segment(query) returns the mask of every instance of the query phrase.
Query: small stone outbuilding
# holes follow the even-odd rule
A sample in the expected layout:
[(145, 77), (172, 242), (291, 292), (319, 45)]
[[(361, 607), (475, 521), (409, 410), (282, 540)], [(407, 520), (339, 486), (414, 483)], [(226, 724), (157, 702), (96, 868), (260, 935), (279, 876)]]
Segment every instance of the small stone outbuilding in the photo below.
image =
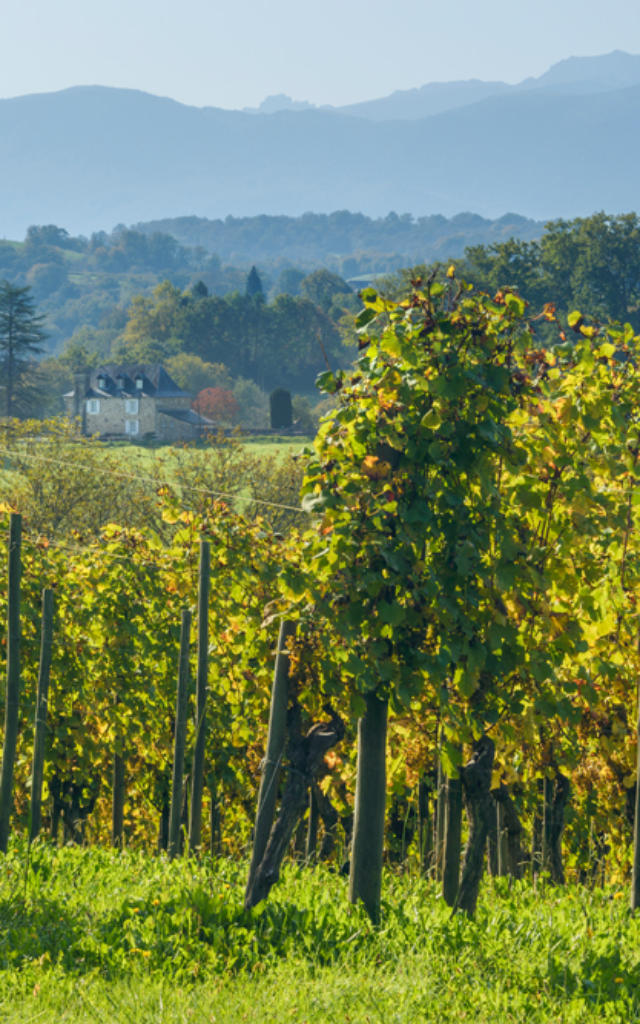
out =
[(96, 368), (76, 375), (74, 389), (63, 396), (67, 415), (80, 419), (83, 434), (106, 438), (149, 439), (168, 443), (193, 440), (215, 428), (214, 423), (191, 408), (192, 395), (179, 387), (160, 364), (105, 364)]

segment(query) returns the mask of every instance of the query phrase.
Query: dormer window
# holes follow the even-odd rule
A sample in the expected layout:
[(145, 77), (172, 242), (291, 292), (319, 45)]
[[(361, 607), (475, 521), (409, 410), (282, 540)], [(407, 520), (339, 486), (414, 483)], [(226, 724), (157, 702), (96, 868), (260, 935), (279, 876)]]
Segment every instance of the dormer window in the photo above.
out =
[(118, 374), (116, 378), (116, 380), (117, 386), (119, 390), (123, 390), (124, 388), (124, 378), (122, 374)]
[(138, 374), (135, 379), (135, 383), (136, 389), (140, 392), (142, 391), (144, 384), (144, 379), (142, 375)]
[(98, 374), (97, 380), (98, 388), (102, 390), (106, 390), (107, 386), (107, 380), (105, 374)]

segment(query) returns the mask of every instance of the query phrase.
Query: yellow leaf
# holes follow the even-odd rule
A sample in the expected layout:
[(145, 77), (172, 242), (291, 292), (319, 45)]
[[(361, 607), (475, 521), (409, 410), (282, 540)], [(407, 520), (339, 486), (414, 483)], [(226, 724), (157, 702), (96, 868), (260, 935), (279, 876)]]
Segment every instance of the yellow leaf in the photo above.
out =
[(383, 478), (389, 475), (391, 467), (389, 463), (380, 459), (376, 456), (372, 455), (367, 455), (363, 460), (361, 467), (363, 474), (369, 478), (375, 480)]

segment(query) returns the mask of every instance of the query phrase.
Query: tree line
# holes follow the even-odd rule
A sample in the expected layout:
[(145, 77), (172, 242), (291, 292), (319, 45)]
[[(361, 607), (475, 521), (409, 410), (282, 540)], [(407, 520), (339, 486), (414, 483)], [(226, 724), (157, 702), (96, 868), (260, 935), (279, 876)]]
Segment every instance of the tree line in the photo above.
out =
[[(83, 361), (171, 361), (178, 383), (195, 391), (208, 387), (233, 387), (244, 420), (252, 426), (265, 419), (265, 390), (280, 386), (304, 393), (312, 392), (315, 375), (330, 365), (343, 366), (351, 357), (340, 340), (349, 336), (358, 300), (344, 279), (324, 268), (308, 273), (293, 266), (283, 267), (276, 282), (267, 280), (261, 267), (259, 292), (247, 294), (248, 269), (219, 272), (196, 249), (186, 250), (169, 236), (119, 228), (111, 235), (76, 240), (56, 226), (31, 228), (22, 247), (4, 242), (0, 248), (0, 270), (15, 287), (30, 287), (47, 333), (42, 345), (63, 345), (59, 353), (40, 362), (41, 394), (37, 407), (47, 414), (62, 411), (60, 396), (71, 387), (73, 373)], [(549, 222), (539, 239), (512, 239), (468, 247), (459, 267), (469, 281), (494, 292), (506, 282), (534, 306), (550, 301), (564, 314), (575, 308), (587, 308), (602, 322), (613, 319), (639, 326), (640, 232), (636, 213), (615, 216), (599, 213), (587, 218)], [(58, 301), (30, 275), (34, 268), (44, 275), (48, 264), (63, 268), (66, 283), (55, 295), (63, 296), (69, 314), (58, 321), (50, 303)], [(402, 293), (414, 277), (429, 274), (429, 264), (420, 264), (379, 281), (381, 290), (391, 296)]]
[[(242, 424), (250, 426), (266, 426), (267, 393), (279, 386), (301, 393), (312, 393), (316, 374), (330, 366), (342, 366), (349, 357), (343, 342), (342, 320), (347, 320), (356, 298), (343, 280), (325, 270), (301, 277), (296, 283), (300, 295), (278, 295), (273, 302), (267, 302), (256, 267), (246, 276), (244, 292), (233, 292), (223, 297), (211, 295), (201, 280), (185, 291), (167, 281), (156, 286), (151, 295), (135, 295), (114, 328), (84, 328), (74, 334), (59, 356), (50, 356), (36, 363), (46, 344), (45, 318), (37, 313), (30, 289), (4, 282), (0, 296), (0, 314), (9, 319), (18, 296), (24, 309), (18, 335), (15, 325), (0, 323), (0, 350), (3, 354), (4, 406), (8, 415), (56, 414), (62, 411), (62, 395), (73, 386), (74, 373), (102, 362), (163, 363), (180, 386), (195, 393), (207, 387), (232, 389)], [(35, 330), (39, 342), (34, 347), (29, 340)]]
[[(494, 292), (507, 283), (536, 308), (547, 302), (553, 302), (564, 315), (576, 308), (588, 309), (593, 316), (603, 322), (610, 320), (632, 323), (636, 330), (640, 325), (640, 222), (635, 212), (613, 216), (600, 211), (590, 217), (548, 222), (539, 238), (524, 240), (512, 237), (507, 240), (467, 247), (463, 260), (456, 261), (461, 274), (479, 287)], [(394, 295), (406, 288), (412, 276), (424, 271), (425, 267), (417, 267), (386, 279), (383, 287)]]

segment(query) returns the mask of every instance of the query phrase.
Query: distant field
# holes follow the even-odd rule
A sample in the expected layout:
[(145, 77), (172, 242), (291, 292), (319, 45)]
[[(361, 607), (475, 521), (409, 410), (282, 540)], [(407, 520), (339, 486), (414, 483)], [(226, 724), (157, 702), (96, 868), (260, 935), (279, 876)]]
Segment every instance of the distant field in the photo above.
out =
[(243, 442), (248, 451), (254, 454), (295, 454), (312, 443), (312, 438), (293, 438), (285, 437), (277, 439), (273, 439), (269, 437), (257, 438)]
[[(237, 440), (251, 455), (280, 455), (295, 454), (312, 443), (312, 439), (308, 437), (275, 437), (267, 435), (255, 436), (245, 439), (241, 437)], [(111, 451), (122, 452), (123, 459), (138, 459), (144, 462), (163, 459), (178, 451), (182, 452), (192, 450), (198, 452), (206, 450), (206, 445), (190, 447), (166, 445), (155, 447), (145, 447), (133, 444), (115, 443), (108, 446)]]
[[(182, 508), (195, 510), (212, 496), (231, 501), (238, 511), (255, 514), (256, 507), (278, 532), (286, 531), (291, 520), (291, 510), (298, 508), (303, 463), (291, 459), (311, 442), (303, 437), (252, 436), (247, 442), (231, 440), (228, 444), (147, 447), (119, 442), (95, 445), (85, 439), (81, 444), (67, 439), (23, 438), (0, 450), (0, 499), (13, 503), (47, 536), (78, 528), (93, 534), (111, 515), (138, 527), (149, 526), (157, 510), (157, 491), (164, 484), (176, 493)], [(93, 480), (93, 489), (82, 482)], [(104, 487), (94, 483), (102, 479)]]

